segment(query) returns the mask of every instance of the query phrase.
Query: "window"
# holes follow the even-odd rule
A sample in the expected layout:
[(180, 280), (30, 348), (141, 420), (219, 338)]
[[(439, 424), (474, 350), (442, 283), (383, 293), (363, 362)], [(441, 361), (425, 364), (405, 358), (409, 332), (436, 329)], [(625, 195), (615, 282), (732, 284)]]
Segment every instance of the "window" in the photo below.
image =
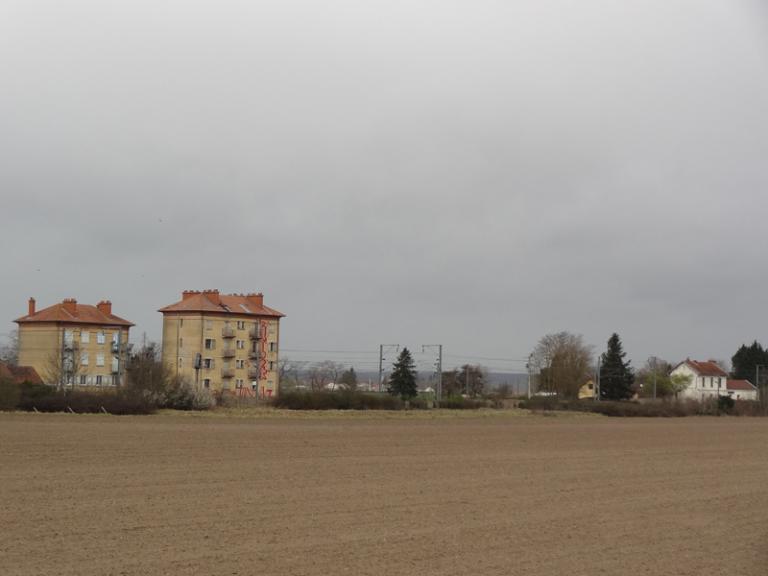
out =
[(245, 341), (243, 340), (237, 340), (236, 343), (236, 348), (239, 349), (244, 349), (245, 347)]
[(86, 331), (81, 331), (81, 343), (84, 344), (88, 344), (90, 340), (90, 332)]
[(277, 343), (275, 342), (270, 342), (270, 352), (276, 352), (277, 350)]
[(181, 368), (182, 368), (183, 364), (183, 359), (184, 358), (180, 357), (178, 359), (178, 367)]
[(82, 352), (80, 360), (80, 364), (83, 366), (88, 366), (89, 362), (89, 354), (86, 352)]
[(97, 331), (97, 344), (104, 344), (105, 342), (105, 334), (103, 331), (99, 331), (98, 333)]
[(104, 354), (97, 354), (96, 357), (96, 366), (99, 367), (103, 367), (105, 359)]
[(239, 369), (243, 369), (245, 366), (245, 361), (242, 359), (236, 359), (236, 368)]
[(206, 338), (204, 342), (204, 346), (206, 350), (211, 350), (215, 349), (215, 340), (210, 338)]
[(179, 340), (179, 348), (183, 348), (183, 338), (180, 337)]
[(85, 375), (81, 375), (80, 378), (80, 382), (79, 382), (81, 386), (85, 386), (87, 382), (87, 378)]
[(236, 379), (236, 388), (238, 389), (242, 389), (243, 387), (244, 382), (243, 379)]
[(207, 330), (211, 330), (213, 327), (213, 321), (211, 320), (205, 320), (205, 329)]
[(203, 384), (204, 388), (208, 389), (210, 388), (211, 380), (206, 378), (206, 379), (203, 380)]
[(269, 363), (269, 371), (274, 371), (275, 367), (275, 362), (271, 361)]
[(207, 358), (203, 359), (203, 367), (207, 369), (211, 369), (214, 368), (214, 359), (210, 358)]
[(183, 327), (184, 323), (184, 319), (182, 318), (180, 318), (179, 321), (179, 327)]
[(237, 321), (237, 329), (240, 330), (244, 330), (245, 328), (245, 321)]
[(96, 385), (102, 386), (103, 379), (102, 375), (97, 375), (96, 378)]

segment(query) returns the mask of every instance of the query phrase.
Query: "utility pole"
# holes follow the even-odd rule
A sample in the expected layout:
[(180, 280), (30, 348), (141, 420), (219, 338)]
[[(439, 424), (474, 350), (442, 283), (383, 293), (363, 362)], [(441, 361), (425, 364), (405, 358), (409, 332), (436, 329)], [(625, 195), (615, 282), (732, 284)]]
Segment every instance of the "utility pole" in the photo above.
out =
[(382, 391), (384, 368), (384, 356), (385, 348), (387, 352), (388, 351), (394, 348), (396, 352), (399, 351), (399, 344), (380, 344), (379, 355), (379, 364), (378, 387), (378, 391), (381, 392)]
[(422, 345), (422, 353), (428, 348), (438, 348), (438, 358), (435, 365), (437, 372), (436, 397), (436, 401), (439, 407), (442, 395), (442, 354), (443, 344), (435, 344), (433, 345)]
[(601, 356), (598, 356), (597, 362), (596, 379), (596, 401), (600, 401), (601, 392), (600, 389), (600, 374), (601, 360)]
[(657, 359), (654, 355), (652, 358), (653, 366), (653, 399), (655, 400), (657, 397)]
[(465, 393), (468, 397), (469, 395), (469, 364), (465, 364)]
[(531, 397), (531, 386), (532, 372), (533, 354), (530, 354), (528, 360), (526, 364), (526, 368), (528, 373), (527, 384), (527, 398), (530, 399)]

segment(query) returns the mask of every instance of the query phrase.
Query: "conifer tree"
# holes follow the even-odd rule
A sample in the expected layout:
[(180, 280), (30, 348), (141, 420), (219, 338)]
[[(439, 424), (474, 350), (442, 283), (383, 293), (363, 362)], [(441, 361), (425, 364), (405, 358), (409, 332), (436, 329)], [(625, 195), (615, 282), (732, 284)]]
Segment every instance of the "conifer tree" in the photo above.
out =
[(389, 378), (388, 390), (391, 395), (400, 397), (405, 401), (417, 395), (416, 373), (415, 364), (408, 348), (404, 348), (393, 365), (393, 370)]
[(630, 398), (633, 393), (632, 387), (635, 379), (634, 372), (630, 365), (630, 361), (624, 361), (626, 354), (623, 350), (623, 346), (618, 334), (614, 333), (607, 342), (607, 351), (601, 355), (600, 378), (600, 398), (604, 400), (621, 400)]

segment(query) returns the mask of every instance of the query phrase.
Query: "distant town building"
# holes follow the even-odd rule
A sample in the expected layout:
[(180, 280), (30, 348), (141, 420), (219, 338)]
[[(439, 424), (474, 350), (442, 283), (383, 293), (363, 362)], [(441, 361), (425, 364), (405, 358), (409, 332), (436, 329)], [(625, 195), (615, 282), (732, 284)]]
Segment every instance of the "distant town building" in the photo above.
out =
[(159, 310), (163, 315), (162, 357), (173, 375), (183, 378), (203, 388), (239, 395), (267, 398), (277, 395), (279, 387), (278, 364), (279, 323), (283, 314), (264, 305), (262, 293), (240, 294), (220, 294), (218, 290), (190, 291), (182, 292), (182, 300)]
[(43, 382), (36, 370), (29, 366), (14, 366), (0, 361), (0, 379), (9, 380), (17, 384), (29, 383), (32, 384), (42, 384)]
[(727, 395), (736, 400), (758, 400), (758, 389), (748, 380), (737, 380), (729, 379), (727, 382)]
[(729, 395), (727, 386), (728, 374), (714, 360), (702, 361), (687, 359), (672, 369), (671, 375), (682, 375), (690, 377), (690, 382), (687, 388), (678, 393), (678, 397), (698, 400)]
[(81, 304), (71, 298), (38, 311), (35, 299), (30, 297), (28, 304), (28, 314), (14, 321), (19, 325), (18, 338), (18, 365), (32, 368), (46, 384), (61, 386), (117, 386), (124, 382), (130, 327), (132, 323), (113, 314), (111, 301), (101, 301), (96, 306)]

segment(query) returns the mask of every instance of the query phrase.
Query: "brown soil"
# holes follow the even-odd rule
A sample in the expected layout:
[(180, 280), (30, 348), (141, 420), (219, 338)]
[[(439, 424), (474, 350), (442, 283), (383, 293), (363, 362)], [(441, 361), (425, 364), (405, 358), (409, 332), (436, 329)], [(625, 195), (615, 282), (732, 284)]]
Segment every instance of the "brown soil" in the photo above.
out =
[(624, 419), (563, 417), (355, 418), (221, 418), (166, 415), (147, 417), (0, 414), (0, 572), (4, 575), (369, 575), (747, 575), (764, 576), (768, 571), (768, 420), (744, 418)]

